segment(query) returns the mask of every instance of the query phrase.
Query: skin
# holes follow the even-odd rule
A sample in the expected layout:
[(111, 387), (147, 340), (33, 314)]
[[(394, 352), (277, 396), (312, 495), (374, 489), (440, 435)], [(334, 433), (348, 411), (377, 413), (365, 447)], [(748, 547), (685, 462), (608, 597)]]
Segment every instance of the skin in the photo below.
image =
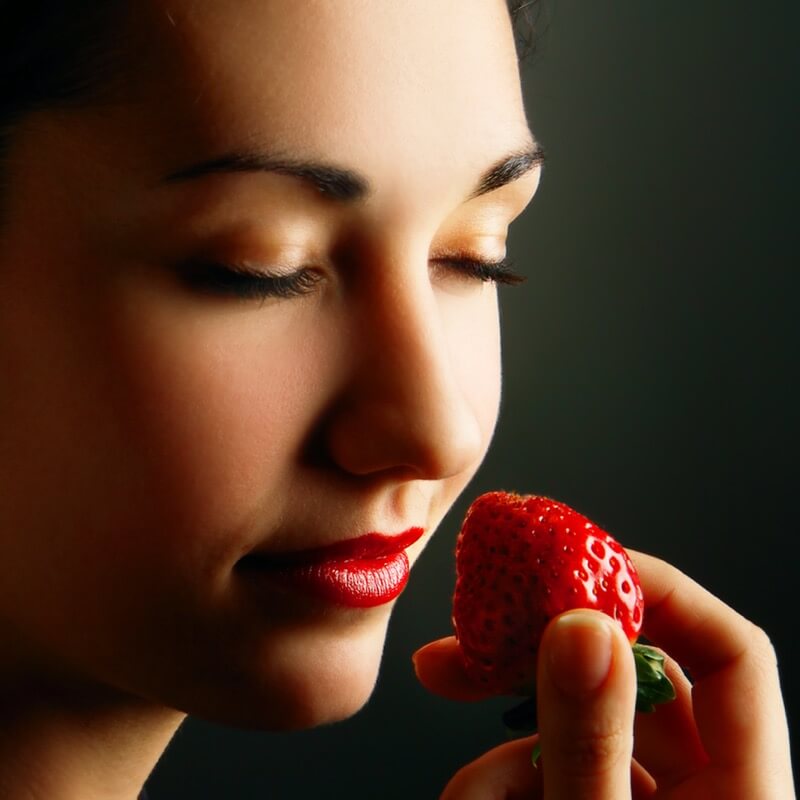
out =
[[(632, 553), (643, 587), (646, 606), (643, 634), (673, 655), (667, 658), (667, 672), (677, 691), (677, 699), (649, 714), (634, 714), (636, 680), (630, 646), (621, 628), (597, 611), (570, 611), (553, 620), (544, 633), (538, 657), (537, 705), (542, 754), (540, 770), (530, 768), (531, 738), (501, 745), (459, 771), (446, 788), (440, 800), (517, 800), (537, 798), (552, 800), (691, 800), (702, 798), (792, 800), (794, 793), (787, 724), (781, 696), (774, 651), (765, 633), (669, 564), (645, 554)], [(456, 642), (450, 637), (428, 644), (415, 654), (416, 675), (429, 690), (455, 700), (472, 701), (483, 699), (479, 688), (469, 683), (461, 665)], [(689, 669), (695, 683), (690, 684), (678, 663)]]
[[(254, 593), (235, 566), (245, 553), (309, 549), (374, 531), (393, 533), (423, 525), (427, 535), (408, 552), (412, 562), (484, 458), (495, 424), (501, 388), (496, 288), (446, 264), (457, 255), (496, 261), (504, 255), (507, 227), (529, 202), (538, 184), (538, 168), (482, 197), (470, 197), (483, 173), (500, 159), (531, 147), (508, 14), (502, 1), (378, 4), (362, 0), (328, 3), (246, 0), (222, 6), (212, 0), (141, 3), (119, 40), (136, 59), (99, 105), (31, 113), (17, 129), (7, 166), (10, 186), (0, 244), (0, 414), (7, 423), (0, 447), (0, 648), (3, 695), (0, 767), (3, 795), (57, 798), (133, 797), (186, 713), (242, 727), (285, 729), (310, 727), (350, 716), (364, 704), (374, 686), (391, 606), (344, 610), (277, 587)], [(270, 151), (359, 171), (373, 191), (358, 203), (335, 200), (294, 176), (264, 172), (219, 173), (195, 180), (165, 182), (163, 178), (198, 162), (239, 150)], [(186, 286), (178, 267), (191, 259), (232, 262), (279, 273), (312, 264), (317, 283), (302, 297), (242, 300)]]
[[(0, 238), (0, 413), (6, 422), (0, 445), (0, 719), (0, 795), (29, 800), (132, 800), (187, 713), (236, 726), (284, 730), (332, 722), (358, 711), (373, 689), (391, 606), (344, 610), (277, 587), (254, 593), (236, 566), (243, 555), (317, 547), (372, 531), (395, 533), (420, 524), (427, 534), (408, 554), (414, 560), (485, 455), (498, 413), (500, 366), (496, 289), (445, 263), (457, 255), (494, 261), (503, 255), (507, 227), (534, 195), (539, 169), (478, 198), (471, 195), (482, 174), (500, 159), (530, 147), (508, 14), (502, 1), (310, 2), (246, 0), (147, 0), (116, 39), (133, 58), (100, 105), (30, 114), (17, 129), (7, 166), (10, 186)], [(630, 779), (631, 671), (619, 647), (607, 679), (576, 714), (573, 700), (542, 677), (544, 758), (547, 798), (621, 798)], [(240, 150), (271, 151), (359, 171), (373, 191), (358, 203), (333, 200), (296, 177), (266, 172), (219, 173), (192, 181), (163, 181), (191, 165)], [(242, 300), (186, 285), (181, 266), (214, 259), (274, 272), (311, 266), (318, 281), (301, 297)], [(518, 797), (532, 788), (526, 749), (513, 744), (464, 769), (445, 791), (445, 798)], [(464, 685), (450, 640), (418, 654), (419, 677), (435, 692)], [(614, 748), (570, 751), (575, 731), (603, 731), (598, 718), (615, 726)], [(680, 658), (698, 649), (678, 646), (689, 623), (665, 601), (662, 619)], [(699, 771), (714, 754), (706, 741), (701, 756), (692, 741), (669, 760)], [(645, 562), (641, 573), (665, 597), (676, 583), (673, 573)], [(764, 720), (778, 718), (781, 696), (769, 681), (759, 707)], [(685, 689), (674, 723), (683, 732), (690, 714)], [(587, 667), (596, 660), (597, 636), (579, 647)], [(723, 639), (731, 621), (722, 614), (708, 624)], [(774, 775), (787, 776), (778, 734)], [(581, 788), (568, 784), (577, 762)], [(555, 627), (545, 648), (564, 637)]]

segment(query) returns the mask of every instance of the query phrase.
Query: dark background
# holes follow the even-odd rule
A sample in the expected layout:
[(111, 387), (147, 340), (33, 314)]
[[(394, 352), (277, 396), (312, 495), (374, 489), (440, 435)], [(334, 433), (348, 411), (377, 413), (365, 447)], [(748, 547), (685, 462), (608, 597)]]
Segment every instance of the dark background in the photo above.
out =
[(667, 558), (768, 631), (777, 647), (792, 730), (800, 720), (800, 691), (793, 680), (798, 653), (795, 488), (798, 452), (796, 194), (797, 174), (800, 4), (796, 2), (644, 2), (640, 0), (561, 0), (546, 7), (537, 51), (525, 68), (530, 121), (549, 155), (539, 196), (512, 235), (511, 254), (529, 278), (525, 287), (504, 291), (505, 395), (497, 438), (485, 466), (424, 554), (394, 614), (378, 689), (366, 709), (355, 718), (327, 729), (287, 735), (231, 731), (190, 720), (178, 734), (149, 783), (154, 800), (224, 798), (235, 800), (327, 797), (372, 800), (434, 799), (455, 769), (504, 739), (497, 712), (509, 704), (501, 700), (463, 706), (430, 696), (414, 682), (409, 654), (421, 644), (449, 633), (454, 538), (468, 498), (485, 489), (502, 488), (549, 494), (576, 506), (630, 546)]

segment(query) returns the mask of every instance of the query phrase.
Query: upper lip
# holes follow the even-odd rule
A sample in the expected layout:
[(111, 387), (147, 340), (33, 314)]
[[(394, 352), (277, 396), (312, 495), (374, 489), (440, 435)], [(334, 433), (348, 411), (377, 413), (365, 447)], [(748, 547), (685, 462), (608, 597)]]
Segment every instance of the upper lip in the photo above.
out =
[(342, 540), (323, 546), (294, 551), (272, 552), (253, 552), (250, 556), (274, 566), (285, 566), (299, 564), (313, 564), (327, 562), (338, 562), (365, 559), (377, 559), (398, 554), (416, 542), (424, 534), (423, 527), (411, 527), (399, 533), (391, 534), (372, 532), (353, 538)]

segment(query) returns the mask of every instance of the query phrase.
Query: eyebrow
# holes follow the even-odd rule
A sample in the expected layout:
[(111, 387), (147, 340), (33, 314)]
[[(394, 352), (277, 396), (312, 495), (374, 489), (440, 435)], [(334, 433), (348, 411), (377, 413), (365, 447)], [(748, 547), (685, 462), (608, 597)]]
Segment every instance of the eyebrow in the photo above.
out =
[[(306, 161), (280, 158), (261, 152), (234, 152), (201, 162), (180, 169), (165, 176), (161, 184), (174, 184), (197, 180), (209, 175), (221, 173), (254, 172), (268, 172), (292, 176), (310, 184), (321, 193), (335, 200), (352, 203), (366, 199), (374, 192), (368, 179), (356, 171), (317, 161)], [(542, 146), (533, 141), (530, 145), (503, 157), (483, 173), (468, 199), (478, 197), (515, 181), (544, 162), (544, 152)]]

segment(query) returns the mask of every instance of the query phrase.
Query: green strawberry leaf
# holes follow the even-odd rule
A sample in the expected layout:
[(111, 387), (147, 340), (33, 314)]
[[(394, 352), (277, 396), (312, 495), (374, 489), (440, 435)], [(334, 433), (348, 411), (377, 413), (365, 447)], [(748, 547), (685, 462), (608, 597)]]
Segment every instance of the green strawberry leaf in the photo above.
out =
[(533, 746), (531, 753), (531, 763), (534, 768), (539, 768), (537, 763), (541, 753), (541, 748), (540, 741), (537, 739)]
[(636, 710), (648, 713), (654, 711), (657, 704), (668, 702), (676, 698), (676, 693), (673, 685), (665, 673), (664, 668), (664, 655), (649, 645), (634, 644), (633, 649), (637, 680), (637, 687)]

